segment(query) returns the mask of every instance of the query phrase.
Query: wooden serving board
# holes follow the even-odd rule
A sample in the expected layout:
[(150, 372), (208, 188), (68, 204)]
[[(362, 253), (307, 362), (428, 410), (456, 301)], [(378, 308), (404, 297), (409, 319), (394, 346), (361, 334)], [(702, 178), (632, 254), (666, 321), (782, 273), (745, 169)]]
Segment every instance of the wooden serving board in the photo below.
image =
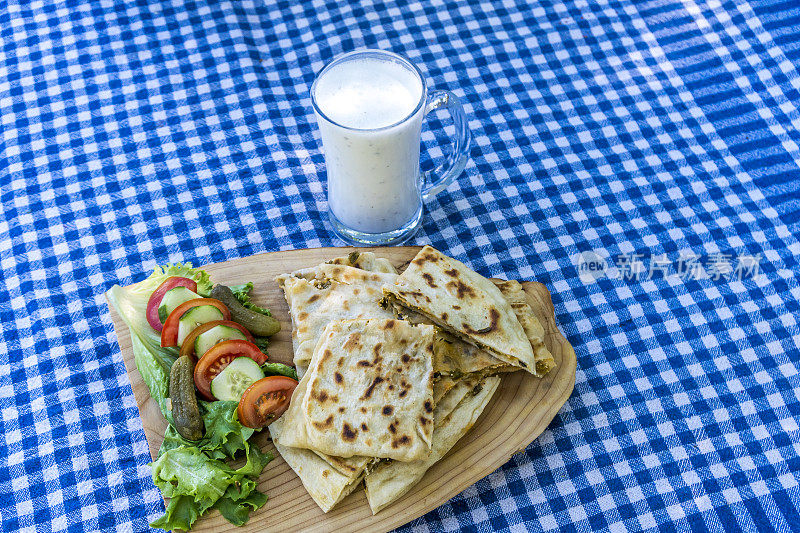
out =
[[(549, 292), (543, 284), (525, 281), (524, 286), (531, 306), (546, 330), (545, 342), (558, 366), (541, 380), (521, 371), (503, 375), (501, 385), (473, 428), (443, 459), (431, 468), (420, 482), (398, 501), (373, 516), (361, 487), (325, 515), (308, 494), (298, 477), (280, 457), (265, 432), (255, 437), (265, 451), (270, 450), (276, 457), (266, 468), (259, 481), (259, 489), (270, 496), (264, 507), (252, 514), (249, 523), (240, 528), (229, 523), (216, 511), (197, 521), (192, 531), (234, 532), (276, 531), (345, 531), (384, 532), (400, 526), (436, 508), (506, 463), (514, 453), (523, 450), (544, 431), (573, 391), (577, 359), (574, 350), (558, 329)], [(355, 248), (322, 248), (268, 253), (206, 266), (213, 279), (228, 285), (254, 281), (253, 301), (269, 308), (282, 325), (280, 333), (273, 337), (269, 350), (270, 360), (292, 364), (291, 327), (287, 306), (282, 291), (273, 280), (276, 275), (315, 265), (333, 258), (349, 254)], [(166, 422), (136, 368), (128, 328), (110, 305), (110, 311), (153, 459), (157, 455), (166, 427)], [(388, 259), (399, 268), (405, 266), (414, 256), (420, 247), (358, 248)]]

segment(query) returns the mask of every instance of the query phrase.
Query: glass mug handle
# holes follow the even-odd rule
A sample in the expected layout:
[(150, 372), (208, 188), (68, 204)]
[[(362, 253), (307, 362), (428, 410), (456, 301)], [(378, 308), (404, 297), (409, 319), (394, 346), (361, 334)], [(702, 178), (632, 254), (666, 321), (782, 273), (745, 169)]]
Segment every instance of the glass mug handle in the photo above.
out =
[(433, 110), (443, 107), (447, 109), (451, 115), (455, 126), (455, 135), (452, 152), (441, 164), (431, 171), (425, 172), (422, 176), (422, 187), (421, 194), (423, 200), (427, 200), (437, 194), (451, 183), (464, 169), (468, 160), (471, 137), (471, 133), (468, 128), (466, 116), (463, 108), (457, 97), (452, 92), (443, 90), (432, 91), (428, 98), (425, 110), (425, 117)]

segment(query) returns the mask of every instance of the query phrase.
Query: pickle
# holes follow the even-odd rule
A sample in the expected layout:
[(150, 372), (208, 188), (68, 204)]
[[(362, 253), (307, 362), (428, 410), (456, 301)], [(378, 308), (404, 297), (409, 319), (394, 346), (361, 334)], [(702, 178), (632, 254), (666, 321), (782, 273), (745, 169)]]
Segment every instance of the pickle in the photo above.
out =
[(253, 335), (260, 336), (270, 336), (276, 334), (280, 329), (280, 323), (273, 317), (258, 313), (243, 306), (235, 296), (229, 287), (217, 284), (213, 287), (210, 297), (221, 301), (229, 310), (231, 314), (231, 319), (248, 329)]
[(173, 423), (179, 434), (186, 439), (194, 441), (202, 438), (204, 433), (203, 419), (200, 414), (195, 391), (193, 372), (194, 362), (190, 356), (185, 355), (178, 358), (173, 364), (170, 372), (169, 391), (172, 405)]

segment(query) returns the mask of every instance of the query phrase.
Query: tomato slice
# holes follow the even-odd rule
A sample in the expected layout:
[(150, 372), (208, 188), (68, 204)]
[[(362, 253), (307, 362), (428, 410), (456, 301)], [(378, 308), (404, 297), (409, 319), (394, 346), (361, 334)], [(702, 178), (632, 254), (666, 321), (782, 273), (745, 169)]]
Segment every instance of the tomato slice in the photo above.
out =
[(197, 283), (193, 280), (183, 277), (170, 277), (157, 287), (149, 299), (146, 310), (146, 316), (149, 324), (157, 331), (162, 332), (163, 326), (159, 318), (158, 310), (165, 293), (173, 288), (181, 286), (185, 287), (193, 292), (197, 292)]
[(195, 307), (206, 305), (212, 305), (218, 308), (223, 314), (225, 320), (230, 320), (230, 311), (223, 303), (218, 300), (210, 298), (200, 298), (191, 300), (180, 305), (169, 315), (164, 323), (161, 335), (161, 347), (177, 347), (178, 329), (180, 318), (189, 310)]
[(298, 384), (296, 380), (283, 376), (269, 376), (257, 381), (244, 392), (237, 408), (238, 417), (241, 424), (248, 427), (257, 429), (265, 427), (278, 418), (288, 409), (294, 391)]
[(243, 326), (231, 320), (218, 320), (205, 323), (192, 330), (183, 342), (180, 351), (181, 356), (185, 355), (194, 356), (195, 343), (196, 337), (218, 325), (222, 325), (238, 329), (240, 331), (246, 336), (249, 342), (254, 343), (254, 338), (250, 332)]
[(195, 366), (194, 375), (195, 385), (202, 396), (209, 401), (217, 400), (211, 392), (211, 382), (230, 362), (239, 357), (248, 357), (253, 359), (259, 366), (266, 362), (267, 356), (254, 344), (248, 341), (238, 339), (236, 340), (227, 340), (215, 345), (207, 351)]

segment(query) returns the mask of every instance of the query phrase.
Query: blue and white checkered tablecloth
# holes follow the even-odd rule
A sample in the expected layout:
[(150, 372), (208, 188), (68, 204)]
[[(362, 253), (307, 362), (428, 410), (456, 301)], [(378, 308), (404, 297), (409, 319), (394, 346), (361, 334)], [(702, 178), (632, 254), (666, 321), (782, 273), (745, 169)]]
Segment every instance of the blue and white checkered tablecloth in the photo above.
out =
[[(148, 448), (103, 295), (112, 284), (137, 282), (156, 265), (172, 261), (215, 262), (268, 251), (338, 244), (325, 219), (324, 167), (308, 93), (315, 72), (336, 54), (360, 47), (391, 48), (418, 63), (434, 87), (454, 90), (465, 103), (474, 137), (471, 160), (462, 178), (429, 203), (417, 243), (429, 242), (485, 274), (542, 281), (551, 289), (559, 323), (579, 354), (575, 392), (545, 433), (503, 467), (438, 509), (402, 528), (407, 531), (601, 530), (800, 531), (800, 266), (800, 5), (796, 1), (664, 0), (631, 3), (612, 0), (551, 2), (443, 0), (419, 3), (243, 0), (88, 1), (15, 0), (0, 2), (0, 517), (2, 531), (143, 531), (164, 509), (150, 478)], [(442, 156), (446, 116), (439, 115), (425, 132), (426, 164)]]

